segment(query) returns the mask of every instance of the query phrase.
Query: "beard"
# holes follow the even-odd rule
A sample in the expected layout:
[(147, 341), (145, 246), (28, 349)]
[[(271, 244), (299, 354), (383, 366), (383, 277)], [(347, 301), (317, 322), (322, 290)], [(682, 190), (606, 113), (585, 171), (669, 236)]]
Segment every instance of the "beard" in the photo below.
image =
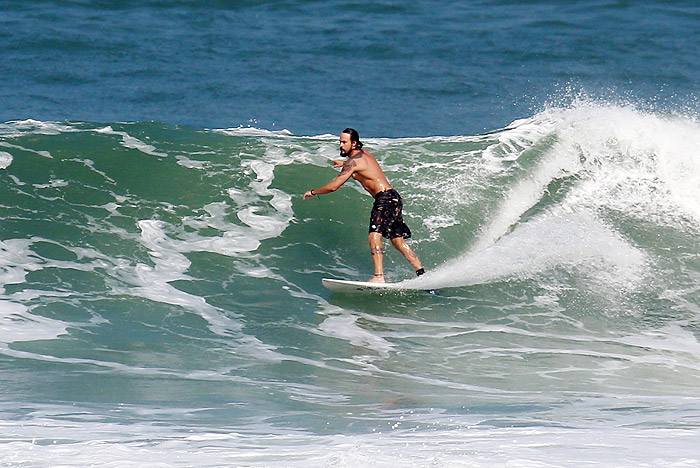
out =
[(350, 152), (346, 152), (341, 149), (339, 151), (340, 156), (345, 157), (349, 156), (352, 150)]

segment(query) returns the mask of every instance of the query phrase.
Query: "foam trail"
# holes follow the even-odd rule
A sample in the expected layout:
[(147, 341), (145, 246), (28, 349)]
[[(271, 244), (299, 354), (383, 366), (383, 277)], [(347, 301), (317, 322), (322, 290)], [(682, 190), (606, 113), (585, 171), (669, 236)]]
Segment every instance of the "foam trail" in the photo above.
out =
[(341, 315), (333, 315), (328, 317), (319, 325), (318, 329), (328, 336), (347, 340), (351, 345), (365, 347), (373, 350), (379, 353), (382, 358), (388, 357), (393, 348), (391, 344), (380, 336), (363, 329), (356, 324), (358, 317), (350, 314), (345, 313)]
[(518, 226), (514, 231), (489, 247), (463, 256), (438, 268), (423, 277), (407, 282), (427, 288), (455, 287), (489, 282), (514, 277), (529, 277), (563, 265), (596, 268), (596, 276), (602, 275), (617, 284), (634, 284), (644, 272), (645, 258), (643, 253), (628, 244), (615, 233), (603, 225), (592, 216), (584, 212), (578, 214), (557, 212)]
[(121, 136), (122, 140), (121, 144), (126, 148), (134, 149), (150, 155), (161, 157), (167, 157), (167, 154), (157, 151), (155, 147), (127, 134), (129, 133), (116, 131), (110, 126), (108, 126), (103, 128), (95, 130), (98, 133)]
[(143, 264), (136, 265), (134, 276), (130, 281), (137, 286), (131, 289), (131, 293), (155, 301), (179, 306), (196, 311), (209, 322), (213, 331), (218, 334), (225, 335), (232, 331), (239, 331), (241, 327), (239, 323), (223, 315), (214, 307), (208, 304), (204, 298), (186, 293), (172, 286), (170, 282), (187, 278), (185, 273), (190, 265), (189, 260), (183, 255), (170, 245), (169, 239), (163, 230), (163, 223), (155, 220), (144, 220), (137, 223), (142, 232), (141, 237), (144, 245), (148, 247), (155, 267)]
[(0, 343), (8, 344), (20, 341), (49, 340), (66, 333), (67, 325), (63, 322), (31, 314), (28, 307), (21, 304), (4, 300), (0, 300)]
[(476, 251), (483, 250), (507, 233), (509, 229), (519, 221), (524, 213), (541, 200), (552, 180), (560, 178), (576, 170), (577, 162), (566, 155), (561, 156), (552, 152), (529, 176), (516, 184), (508, 193), (497, 214), (482, 231), (478, 240), (472, 248)]
[(38, 155), (52, 160), (53, 156), (47, 151), (39, 150), (35, 150), (21, 146), (16, 145), (5, 142), (0, 141), (0, 146), (12, 149), (17, 149), (21, 151), (37, 154)]

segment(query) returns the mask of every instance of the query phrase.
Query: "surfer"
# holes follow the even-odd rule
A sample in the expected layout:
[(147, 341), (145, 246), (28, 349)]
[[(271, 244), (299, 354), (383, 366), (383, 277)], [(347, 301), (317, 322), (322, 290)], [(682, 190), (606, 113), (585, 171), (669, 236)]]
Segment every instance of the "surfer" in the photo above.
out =
[(369, 241), (374, 267), (374, 276), (368, 281), (373, 282), (385, 282), (383, 263), (383, 256), (384, 252), (382, 236), (390, 239), (394, 247), (399, 250), (414, 268), (418, 277), (425, 272), (416, 252), (404, 241), (412, 236), (410, 230), (403, 220), (402, 215), (402, 200), (398, 192), (392, 187), (380, 166), (373, 155), (364, 149), (358, 133), (355, 129), (347, 128), (340, 135), (339, 141), (340, 155), (346, 159), (332, 160), (333, 168), (341, 168), (340, 173), (330, 182), (322, 187), (307, 191), (302, 195), (305, 200), (317, 195), (327, 194), (335, 191), (351, 178), (360, 182), (363, 187), (375, 199), (370, 218), (369, 229)]

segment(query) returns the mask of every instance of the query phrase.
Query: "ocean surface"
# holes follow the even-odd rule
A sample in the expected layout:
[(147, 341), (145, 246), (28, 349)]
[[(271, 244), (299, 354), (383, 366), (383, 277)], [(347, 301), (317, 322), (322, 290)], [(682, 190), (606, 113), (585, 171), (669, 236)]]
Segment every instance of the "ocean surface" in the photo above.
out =
[[(0, 1), (0, 467), (700, 467), (700, 61), (700, 9), (696, 2), (552, 1), (397, 2), (281, 1)], [(419, 288), (411, 293), (333, 294), (321, 287), (321, 277), (367, 279), (373, 272), (366, 236), (371, 198), (353, 181), (334, 193), (303, 201), (301, 195), (336, 176), (328, 161), (338, 157), (338, 132), (354, 126), (404, 198), (404, 216), (413, 232), (412, 244), (429, 272), (417, 280), (398, 252), (387, 249), (387, 278)]]

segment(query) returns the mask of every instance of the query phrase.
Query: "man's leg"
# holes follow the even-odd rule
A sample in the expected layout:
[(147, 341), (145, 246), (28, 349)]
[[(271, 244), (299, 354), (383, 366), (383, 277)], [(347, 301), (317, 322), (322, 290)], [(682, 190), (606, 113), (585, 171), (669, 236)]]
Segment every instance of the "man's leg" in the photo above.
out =
[(398, 237), (393, 239), (392, 238), (392, 243), (395, 248), (400, 251), (417, 272), (421, 271), (422, 273), (423, 268), (420, 260), (415, 252), (405, 241), (404, 237)]
[(383, 249), (382, 234), (375, 232), (369, 232), (369, 241), (374, 268), (374, 276), (368, 281), (373, 282), (385, 282), (383, 270)]

